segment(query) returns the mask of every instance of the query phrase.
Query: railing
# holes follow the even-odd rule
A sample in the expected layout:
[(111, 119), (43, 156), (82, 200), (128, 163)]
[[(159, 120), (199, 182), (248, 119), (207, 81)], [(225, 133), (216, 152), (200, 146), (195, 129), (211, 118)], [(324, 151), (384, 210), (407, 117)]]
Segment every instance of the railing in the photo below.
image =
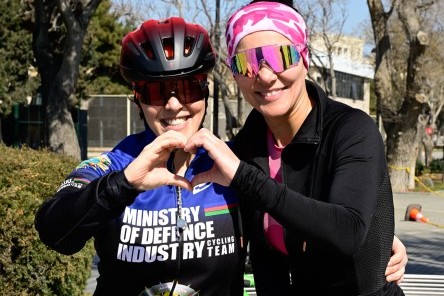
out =
[[(437, 275), (415, 274), (405, 274), (404, 281), (400, 285), (404, 292), (406, 296), (411, 296), (434, 295), (432, 296), (444, 295), (444, 275)], [(255, 287), (245, 287), (244, 290), (249, 296), (256, 296)]]
[(405, 274), (404, 281), (400, 285), (404, 292), (406, 296), (427, 295), (432, 295), (436, 296), (440, 295), (444, 295), (444, 275), (438, 275), (416, 274)]

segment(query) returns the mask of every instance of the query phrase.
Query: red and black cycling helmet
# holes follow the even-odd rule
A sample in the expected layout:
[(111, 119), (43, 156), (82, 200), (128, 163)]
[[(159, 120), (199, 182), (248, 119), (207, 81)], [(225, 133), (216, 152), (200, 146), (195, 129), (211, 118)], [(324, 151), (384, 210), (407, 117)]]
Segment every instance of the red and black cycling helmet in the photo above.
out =
[(198, 74), (207, 74), (213, 70), (215, 63), (215, 52), (211, 44), (207, 31), (199, 25), (185, 22), (183, 18), (176, 17), (172, 17), (164, 20), (149, 20), (145, 22), (137, 29), (127, 34), (122, 41), (122, 45), (120, 61), (120, 71), (125, 80), (129, 82), (146, 81), (156, 81), (193, 75)]

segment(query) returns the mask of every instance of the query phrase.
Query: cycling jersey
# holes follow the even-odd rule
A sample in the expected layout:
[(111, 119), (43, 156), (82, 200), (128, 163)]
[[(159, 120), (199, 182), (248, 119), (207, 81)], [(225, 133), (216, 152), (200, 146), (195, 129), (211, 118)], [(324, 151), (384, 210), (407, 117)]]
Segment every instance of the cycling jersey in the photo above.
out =
[[(151, 190), (141, 192), (131, 188), (123, 173), (123, 169), (140, 153), (145, 146), (154, 140), (155, 136), (149, 129), (138, 134), (128, 136), (111, 151), (82, 162), (65, 180), (55, 195), (41, 206), (36, 216), (36, 227), (43, 242), (58, 252), (65, 254), (72, 254), (81, 250), (89, 239), (94, 238), (95, 249), (100, 260), (98, 264), (99, 275), (95, 295), (138, 295), (143, 291), (148, 295), (160, 295), (170, 288), (173, 280), (178, 280), (174, 295), (231, 295), (242, 295), (243, 283), (244, 249), (241, 245), (242, 233), (238, 200), (231, 189), (214, 183), (208, 183), (196, 186), (192, 192), (182, 189), (182, 217), (187, 223), (180, 245), (176, 227), (177, 217), (177, 194), (175, 186), (164, 186)], [(213, 162), (203, 149), (199, 149), (186, 171), (185, 176), (190, 181), (195, 174), (212, 168)], [(180, 270), (176, 265), (180, 258)]]

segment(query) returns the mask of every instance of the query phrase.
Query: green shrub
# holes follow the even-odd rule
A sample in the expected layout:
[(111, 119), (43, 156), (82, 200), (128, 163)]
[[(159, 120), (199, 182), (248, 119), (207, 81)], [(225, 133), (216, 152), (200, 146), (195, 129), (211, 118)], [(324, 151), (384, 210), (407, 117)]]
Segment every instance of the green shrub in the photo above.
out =
[(444, 164), (442, 159), (433, 159), (430, 163), (430, 172), (433, 173), (443, 173)]
[(425, 167), (423, 163), (419, 161), (416, 162), (415, 171), (415, 176), (422, 176), (424, 171)]
[(35, 211), (42, 202), (54, 193), (68, 173), (78, 164), (74, 159), (45, 151), (37, 151), (24, 148), (19, 150), (10, 148), (0, 144), (0, 275), (0, 290), (2, 294), (10, 296), (17, 295), (82, 295), (91, 271), (91, 265), (94, 252), (91, 241), (81, 252), (71, 256), (61, 255), (45, 246), (40, 240), (34, 226)]

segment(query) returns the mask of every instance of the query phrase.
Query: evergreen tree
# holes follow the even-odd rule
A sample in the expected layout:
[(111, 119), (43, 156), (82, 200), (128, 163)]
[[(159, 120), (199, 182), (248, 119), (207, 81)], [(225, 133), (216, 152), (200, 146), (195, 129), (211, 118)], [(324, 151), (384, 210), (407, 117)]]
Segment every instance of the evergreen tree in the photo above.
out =
[(111, 1), (107, 0), (100, 3), (89, 25), (83, 48), (83, 56), (80, 67), (80, 74), (78, 83), (76, 93), (79, 98), (86, 98), (92, 94), (123, 94), (129, 92), (129, 85), (122, 79), (119, 69), (119, 61), (120, 57), (121, 41), (124, 36), (130, 29), (124, 26), (119, 20), (119, 15), (111, 10)]
[(25, 1), (8, 0), (0, 1), (0, 10), (2, 14), (0, 18), (0, 117), (4, 117), (10, 113), (11, 109), (14, 104), (26, 102), (26, 98), (35, 96), (39, 81), (36, 71), (33, 64), (32, 39), (31, 29), (32, 25), (32, 17), (28, 12)]

